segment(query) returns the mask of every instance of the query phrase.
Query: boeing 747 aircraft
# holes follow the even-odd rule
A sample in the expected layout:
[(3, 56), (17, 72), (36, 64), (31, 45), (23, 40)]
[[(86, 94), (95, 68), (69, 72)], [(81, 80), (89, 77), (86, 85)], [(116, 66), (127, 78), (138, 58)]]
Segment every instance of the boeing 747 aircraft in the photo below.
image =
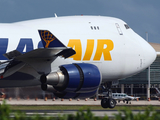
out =
[[(67, 17), (59, 17), (31, 20), (13, 23), (0, 23), (0, 61), (1, 59), (0, 68), (0, 88), (13, 87), (20, 87), (41, 85), (42, 90), (49, 91), (58, 97), (63, 98), (84, 98), (94, 96), (102, 82), (108, 85), (106, 92), (110, 93), (111, 83), (113, 80), (117, 80), (131, 76), (145, 69), (152, 64), (156, 57), (156, 52), (144, 39), (137, 34), (123, 21), (119, 19), (111, 17), (93, 16), (69, 16)], [(113, 108), (117, 104), (109, 93), (105, 98), (102, 99), (101, 104), (103, 108)]]

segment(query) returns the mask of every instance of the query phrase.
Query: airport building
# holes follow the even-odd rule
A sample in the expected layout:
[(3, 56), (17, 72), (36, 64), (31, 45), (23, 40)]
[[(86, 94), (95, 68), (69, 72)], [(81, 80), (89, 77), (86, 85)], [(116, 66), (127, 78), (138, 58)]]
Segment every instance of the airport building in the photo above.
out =
[[(152, 99), (157, 99), (153, 96), (156, 94), (155, 87), (156, 87), (160, 88), (160, 44), (152, 43), (150, 43), (157, 53), (157, 57), (153, 64), (149, 67), (151, 68), (149, 70), (148, 68), (143, 71), (142, 72), (128, 78), (120, 80), (118, 85), (116, 85), (112, 86), (112, 92), (115, 93), (115, 92), (120, 93), (125, 93), (129, 95), (142, 97), (140, 98), (143, 99), (147, 99), (149, 95), (151, 98)], [(19, 98), (17, 97), (24, 99), (31, 98), (31, 99), (35, 98), (44, 99), (45, 97), (52, 98), (54, 97), (53, 93), (46, 92), (42, 91), (40, 86), (36, 86), (36, 87), (15, 88), (3, 89), (1, 89), (1, 92), (3, 92), (6, 94), (6, 98)], [(150, 90), (149, 88), (148, 81), (150, 77)]]

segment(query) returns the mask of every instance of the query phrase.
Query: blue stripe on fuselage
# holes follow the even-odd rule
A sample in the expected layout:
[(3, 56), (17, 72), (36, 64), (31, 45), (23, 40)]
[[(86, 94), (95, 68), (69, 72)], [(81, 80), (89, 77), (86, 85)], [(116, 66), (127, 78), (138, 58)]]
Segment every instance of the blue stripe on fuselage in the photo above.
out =
[[(33, 46), (33, 42), (31, 38), (21, 38), (17, 47), (18, 48), (14, 48), (23, 54), (27, 52), (32, 51), (34, 49)], [(8, 43), (9, 39), (7, 38), (0, 38), (0, 60), (6, 60), (8, 59), (4, 57), (3, 54), (5, 54), (7, 50), (8, 46)], [(38, 48), (42, 48), (43, 46), (42, 42), (40, 40), (37, 47)], [(25, 45), (26, 46), (26, 50), (24, 53)]]
[(0, 60), (4, 60), (8, 59), (4, 57), (3, 54), (5, 54), (7, 50), (8, 46), (8, 38), (0, 38)]
[[(32, 39), (28, 38), (30, 39), (23, 38), (21, 39), (20, 40), (20, 41), (18, 45), (16, 50), (22, 53), (23, 55), (25, 53), (33, 50), (33, 43)], [(23, 52), (25, 47), (26, 47), (26, 51), (24, 52)]]

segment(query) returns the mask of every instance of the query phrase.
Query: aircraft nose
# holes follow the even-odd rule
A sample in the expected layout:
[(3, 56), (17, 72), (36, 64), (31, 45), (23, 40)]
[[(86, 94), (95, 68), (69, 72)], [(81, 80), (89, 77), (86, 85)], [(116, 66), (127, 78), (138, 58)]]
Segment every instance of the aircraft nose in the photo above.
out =
[(157, 56), (157, 54), (155, 50), (150, 44), (146, 42), (146, 43), (145, 47), (143, 44), (144, 48), (143, 47), (144, 52), (144, 57), (145, 59), (144, 58), (145, 63), (145, 67), (149, 67), (155, 60)]

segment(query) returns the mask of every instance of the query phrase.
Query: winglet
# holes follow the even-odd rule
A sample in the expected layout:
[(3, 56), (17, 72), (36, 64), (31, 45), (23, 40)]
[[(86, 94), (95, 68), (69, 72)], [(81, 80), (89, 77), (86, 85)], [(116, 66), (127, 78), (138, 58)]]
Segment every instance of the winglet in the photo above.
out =
[(67, 47), (59, 41), (50, 31), (46, 30), (38, 30), (39, 34), (41, 38), (41, 40), (43, 44), (44, 48), (58, 47)]

